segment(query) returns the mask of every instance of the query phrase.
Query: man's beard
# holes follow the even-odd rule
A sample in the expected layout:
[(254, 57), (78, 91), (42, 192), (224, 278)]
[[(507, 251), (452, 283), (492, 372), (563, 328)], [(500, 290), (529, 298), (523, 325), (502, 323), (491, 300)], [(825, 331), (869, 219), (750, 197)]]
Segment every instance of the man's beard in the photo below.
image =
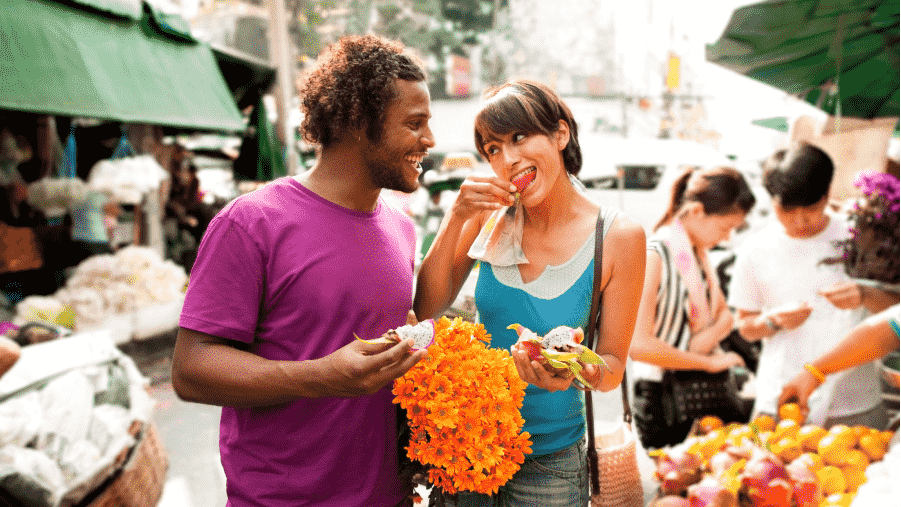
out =
[[(367, 158), (367, 163), (372, 181), (377, 187), (409, 193), (414, 191), (419, 187), (418, 182), (415, 182), (411, 185), (404, 176), (404, 168), (399, 165), (407, 163), (403, 155), (396, 151), (390, 149), (384, 145), (379, 143), (371, 145), (371, 150), (372, 156)], [(396, 161), (403, 161), (399, 163)]]

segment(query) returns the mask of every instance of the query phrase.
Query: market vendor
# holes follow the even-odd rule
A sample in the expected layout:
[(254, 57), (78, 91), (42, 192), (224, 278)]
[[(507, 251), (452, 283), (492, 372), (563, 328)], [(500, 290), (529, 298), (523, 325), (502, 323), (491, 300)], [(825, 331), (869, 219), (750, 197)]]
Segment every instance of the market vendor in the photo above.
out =
[[(827, 212), (828, 194), (834, 171), (833, 162), (827, 154), (813, 145), (803, 144), (789, 151), (777, 154), (764, 174), (764, 185), (771, 196), (777, 221), (747, 239), (738, 252), (728, 298), (729, 306), (737, 310), (737, 327), (742, 336), (751, 341), (764, 340), (756, 380), (756, 397), (754, 413), (776, 415), (782, 386), (807, 365), (836, 346), (866, 315), (865, 308), (881, 305), (876, 293), (860, 290), (860, 286), (841, 267), (827, 264), (824, 260), (843, 256), (839, 244), (850, 237), (847, 217)], [(880, 396), (880, 378), (874, 364), (866, 363), (830, 378), (819, 392), (808, 400), (810, 423), (826, 427), (838, 424), (885, 427), (887, 415)]]
[(855, 184), (865, 194), (854, 207), (852, 213), (854, 235), (841, 243), (841, 255), (825, 262), (840, 265), (865, 287), (865, 292), (875, 294), (880, 301), (893, 300), (895, 305), (868, 318), (851, 330), (835, 347), (808, 363), (783, 388), (779, 398), (779, 404), (796, 400), (806, 417), (809, 409), (808, 401), (812, 393), (825, 383), (828, 378), (850, 369), (869, 363), (898, 348), (898, 321), (899, 315), (898, 294), (899, 272), (901, 268), (901, 239), (899, 235), (899, 182), (897, 177), (886, 173), (864, 172), (855, 177)]

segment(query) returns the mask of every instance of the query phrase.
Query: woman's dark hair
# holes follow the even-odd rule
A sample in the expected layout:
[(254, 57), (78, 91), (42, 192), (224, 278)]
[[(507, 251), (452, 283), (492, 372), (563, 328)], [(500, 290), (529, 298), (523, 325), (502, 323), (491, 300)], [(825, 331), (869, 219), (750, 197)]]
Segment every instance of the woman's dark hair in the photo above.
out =
[(557, 94), (544, 84), (529, 80), (515, 80), (487, 90), (482, 97), (486, 102), (475, 119), (475, 145), (480, 154), (487, 159), (488, 155), (484, 150), (484, 144), (491, 134), (505, 135), (511, 133), (536, 134), (550, 135), (559, 129), (559, 120), (563, 120), (568, 124), (570, 132), (569, 142), (562, 152), (564, 165), (567, 172), (576, 176), (582, 167), (582, 155), (578, 140), (578, 127), (570, 109)]
[(778, 199), (780, 205), (785, 208), (804, 207), (814, 205), (827, 196), (834, 175), (834, 165), (830, 157), (822, 150), (812, 145), (805, 143), (792, 150), (781, 153), (777, 152), (770, 160), (769, 167), (765, 168), (763, 179), (763, 185), (773, 198)]
[(304, 117), (301, 127), (304, 139), (311, 143), (327, 146), (336, 140), (339, 133), (351, 128), (366, 128), (367, 138), (373, 141), (380, 141), (386, 108), (396, 98), (395, 81), (399, 79), (416, 82), (424, 81), (426, 77), (421, 61), (400, 43), (371, 35), (344, 37), (327, 47), (307, 75), (300, 91), (303, 98), (301, 107)]
[(718, 166), (710, 168), (687, 167), (679, 176), (672, 187), (671, 201), (667, 210), (659, 222), (655, 225), (655, 230), (671, 222), (684, 204), (688, 202), (700, 202), (706, 215), (726, 215), (737, 212), (746, 213), (755, 205), (756, 199), (747, 182), (740, 172), (731, 167)]

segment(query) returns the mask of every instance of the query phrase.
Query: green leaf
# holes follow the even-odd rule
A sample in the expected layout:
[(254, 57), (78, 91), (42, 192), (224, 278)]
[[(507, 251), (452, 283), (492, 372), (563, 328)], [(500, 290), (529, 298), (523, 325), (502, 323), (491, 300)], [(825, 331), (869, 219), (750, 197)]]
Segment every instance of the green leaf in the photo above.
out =
[(542, 348), (541, 353), (545, 358), (549, 359), (553, 359), (559, 361), (567, 361), (578, 358), (580, 354), (574, 353), (568, 353), (548, 351)]
[(604, 359), (600, 356), (586, 347), (583, 347), (583, 350), (578, 359), (585, 363), (590, 364), (601, 365), (609, 371), (613, 372)]

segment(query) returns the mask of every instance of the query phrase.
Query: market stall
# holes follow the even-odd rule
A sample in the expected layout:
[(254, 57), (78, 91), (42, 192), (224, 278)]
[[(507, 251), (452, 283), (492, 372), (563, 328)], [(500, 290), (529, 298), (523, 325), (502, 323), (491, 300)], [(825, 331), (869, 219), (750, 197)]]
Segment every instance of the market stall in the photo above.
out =
[(21, 348), (21, 358), (0, 379), (0, 463), (0, 504), (33, 507), (79, 506), (84, 507), (139, 507), (155, 505), (161, 495), (168, 462), (152, 421), (154, 402), (147, 392), (147, 382), (130, 358), (117, 349), (107, 332), (77, 334), (67, 338)]

